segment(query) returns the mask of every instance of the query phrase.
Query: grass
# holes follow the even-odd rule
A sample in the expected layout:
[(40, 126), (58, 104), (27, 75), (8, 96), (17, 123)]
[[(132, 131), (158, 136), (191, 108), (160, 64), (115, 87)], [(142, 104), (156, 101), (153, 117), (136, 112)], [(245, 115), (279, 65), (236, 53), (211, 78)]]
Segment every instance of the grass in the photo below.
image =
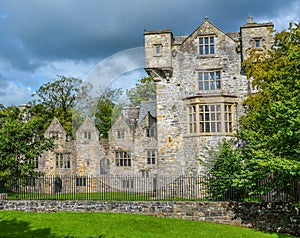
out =
[[(106, 200), (115, 201), (166, 201), (223, 201), (227, 201), (220, 198), (220, 200), (207, 197), (197, 198), (175, 197), (169, 198), (171, 197), (161, 198), (157, 199), (150, 194), (137, 193), (127, 192), (108, 192), (74, 193), (60, 193), (52, 194), (32, 193), (22, 192), (18, 193), (12, 192), (8, 192), (8, 200), (14, 200), (18, 199), (25, 200), (89, 200), (108, 201)], [(247, 198), (239, 201), (252, 202), (258, 202), (262, 201), (258, 198), (253, 197), (251, 198)]]
[(109, 213), (73, 213), (69, 212), (45, 213), (34, 213), (14, 211), (0, 211), (0, 237), (4, 237), (8, 238), (12, 237), (33, 238), (37, 237), (48, 238), (57, 238), (61, 237), (70, 238), (98, 237), (105, 238), (119, 237), (126, 238), (158, 237), (175, 238), (195, 238), (199, 237), (210, 238), (253, 238), (276, 238), (293, 237), (288, 235), (273, 233), (268, 233), (250, 229), (226, 225), (167, 218), (162, 218), (140, 215)]
[[(21, 193), (17, 194), (17, 199), (28, 200), (80, 200), (105, 200), (126, 201), (138, 201), (151, 200), (151, 197), (148, 195), (141, 194), (143, 195), (126, 192), (100, 192), (96, 193), (60, 193), (49, 195), (50, 194), (28, 193)], [(15, 200), (16, 198), (16, 193), (8, 193), (8, 199), (11, 200)]]

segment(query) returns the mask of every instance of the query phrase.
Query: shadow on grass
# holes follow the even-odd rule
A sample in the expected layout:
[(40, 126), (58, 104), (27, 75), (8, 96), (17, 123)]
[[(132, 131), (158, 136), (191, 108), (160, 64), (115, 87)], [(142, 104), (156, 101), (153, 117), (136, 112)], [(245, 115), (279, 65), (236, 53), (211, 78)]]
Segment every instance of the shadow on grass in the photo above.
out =
[[(11, 220), (8, 220), (0, 221), (0, 238), (62, 238), (60, 237), (67, 238), (78, 238), (70, 235), (58, 236), (52, 233), (51, 235), (51, 231), (49, 228), (39, 229), (32, 229), (29, 222), (21, 221), (19, 221), (15, 219)], [(105, 237), (101, 235), (96, 237), (94, 238), (105, 238)]]
[(51, 237), (53, 238), (56, 237), (50, 234), (50, 229), (47, 228), (43, 229), (34, 229), (34, 230), (30, 227), (30, 223), (28, 222), (23, 221), (19, 221), (15, 219), (11, 220), (5, 220), (0, 222), (0, 237), (3, 238), (10, 238), (15, 237), (13, 238), (20, 237), (29, 238), (42, 237), (49, 238)]

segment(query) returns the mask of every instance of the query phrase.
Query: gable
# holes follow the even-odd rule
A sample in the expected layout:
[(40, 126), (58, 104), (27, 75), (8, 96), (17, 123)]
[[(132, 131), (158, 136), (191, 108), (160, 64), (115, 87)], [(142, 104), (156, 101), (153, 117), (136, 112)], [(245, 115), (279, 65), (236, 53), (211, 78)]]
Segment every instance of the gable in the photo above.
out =
[(109, 131), (109, 135), (110, 134), (116, 131), (121, 129), (127, 131), (131, 131), (130, 127), (129, 126), (122, 115), (120, 115), (116, 122), (113, 124)]
[(214, 35), (217, 37), (218, 37), (222, 36), (227, 38), (227, 40), (231, 40), (234, 44), (235, 40), (231, 37), (230, 38), (230, 34), (227, 34), (221, 30), (212, 23), (206, 18), (204, 22), (193, 32), (187, 37), (186, 36), (185, 40), (181, 43), (184, 44), (187, 42), (195, 40), (195, 38), (197, 38), (200, 36)]
[(58, 136), (54, 134), (56, 134), (56, 133), (60, 134), (60, 137), (64, 138), (66, 137), (66, 133), (65, 129), (64, 129), (59, 121), (55, 116), (52, 121), (46, 130), (44, 134), (45, 137), (49, 137)]
[(86, 118), (80, 126), (76, 132), (76, 140), (82, 140), (86, 141), (90, 140), (97, 141), (99, 140), (99, 132), (95, 125), (95, 123), (88, 117), (86, 117)]
[(95, 124), (91, 119), (87, 117), (80, 126), (77, 131), (89, 130), (92, 131), (98, 131), (98, 130), (95, 125)]

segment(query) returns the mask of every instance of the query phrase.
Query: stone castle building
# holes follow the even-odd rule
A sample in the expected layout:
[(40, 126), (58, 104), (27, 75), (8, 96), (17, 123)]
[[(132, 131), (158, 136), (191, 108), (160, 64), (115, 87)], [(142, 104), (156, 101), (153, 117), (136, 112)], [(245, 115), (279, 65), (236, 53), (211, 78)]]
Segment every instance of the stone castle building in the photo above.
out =
[[(64, 130), (56, 118), (45, 132), (46, 137), (56, 136), (57, 149), (45, 153), (38, 165), (39, 170), (49, 175), (55, 175), (74, 174), (79, 176), (112, 175), (140, 175), (146, 177), (159, 174), (172, 175), (200, 175), (205, 170), (200, 162), (208, 148), (213, 147), (224, 138), (232, 137), (238, 128), (238, 119), (244, 112), (243, 101), (247, 95), (253, 92), (250, 82), (246, 77), (241, 63), (247, 58), (249, 49), (266, 50), (272, 46), (273, 38), (272, 33), (273, 23), (255, 23), (250, 16), (247, 23), (241, 26), (239, 32), (225, 33), (213, 24), (206, 18), (203, 23), (188, 36), (174, 36), (170, 30), (144, 31), (145, 51), (145, 70), (154, 79), (156, 86), (156, 102), (145, 102), (138, 108), (125, 108), (122, 114), (112, 126), (109, 132), (109, 137), (107, 146), (99, 137), (99, 133), (92, 120), (86, 119), (76, 133), (76, 137), (73, 141), (68, 139)], [(84, 182), (79, 180), (79, 184)]]

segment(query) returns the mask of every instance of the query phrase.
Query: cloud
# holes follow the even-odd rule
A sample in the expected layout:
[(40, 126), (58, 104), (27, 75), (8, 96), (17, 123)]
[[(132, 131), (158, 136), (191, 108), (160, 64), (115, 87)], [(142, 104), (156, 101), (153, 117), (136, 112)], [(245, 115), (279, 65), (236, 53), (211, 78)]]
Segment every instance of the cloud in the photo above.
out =
[(43, 61), (40, 67), (31, 72), (13, 68), (8, 62), (4, 63), (0, 61), (0, 72), (6, 72), (0, 75), (0, 104), (3, 104), (7, 106), (13, 104), (17, 105), (29, 102), (32, 98), (31, 97), (32, 93), (36, 90), (43, 84), (49, 81), (58, 79), (57, 75), (63, 75), (67, 77), (76, 77), (81, 79), (85, 79), (88, 73), (96, 63), (96, 61), (88, 60), (87, 61), (79, 60), (62, 59), (54, 61)]
[[(96, 93), (100, 89), (104, 89), (108, 87), (112, 84), (118, 79), (120, 80), (126, 74), (132, 71), (139, 69), (143, 69), (144, 65), (144, 47), (136, 47), (119, 52), (103, 60), (92, 69), (88, 74), (85, 80), (90, 83), (94, 86), (94, 92), (92, 93)], [(129, 83), (123, 81), (123, 87), (128, 88)], [(131, 74), (128, 74), (126, 78), (128, 80)], [(134, 82), (138, 79), (133, 79)]]
[(13, 81), (7, 80), (0, 75), (0, 104), (4, 104), (2, 105), (7, 106), (14, 104), (15, 105), (19, 105), (29, 100), (29, 98), (32, 92), (31, 89), (23, 85)]
[[(20, 86), (25, 93), (27, 87), (35, 89), (43, 83), (56, 78), (56, 74), (84, 78), (93, 66), (104, 59), (124, 50), (143, 46), (143, 29), (151, 30), (156, 29), (171, 29), (174, 35), (188, 35), (200, 25), (206, 16), (217, 26), (225, 32), (234, 31), (239, 31), (240, 25), (246, 23), (247, 16), (251, 14), (256, 22), (267, 21), (274, 21), (276, 29), (281, 30), (288, 27), (288, 21), (299, 21), (300, 15), (300, 0), (275, 0), (271, 2), (267, 0), (230, 0), (226, 1), (212, 0), (154, 0), (150, 1), (130, 0), (48, 0), (28, 0), (24, 1), (16, 0), (1, 0), (0, 11), (0, 74), (10, 83), (5, 85), (11, 89)], [(114, 75), (120, 72), (117, 66)], [(123, 59), (123, 62), (131, 63), (127, 60)]]

